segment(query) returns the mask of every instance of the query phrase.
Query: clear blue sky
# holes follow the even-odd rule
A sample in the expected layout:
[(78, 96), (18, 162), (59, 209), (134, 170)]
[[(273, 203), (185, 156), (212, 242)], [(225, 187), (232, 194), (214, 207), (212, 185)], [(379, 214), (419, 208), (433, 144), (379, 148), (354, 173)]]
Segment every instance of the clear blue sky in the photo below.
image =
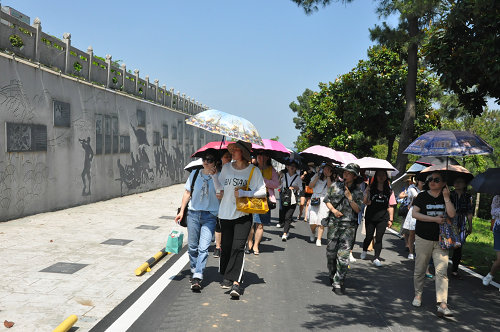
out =
[(1, 0), (2, 5), (12, 7), (30, 16), (32, 22), (35, 17), (41, 18), (43, 32), (62, 38), (64, 32), (71, 32), (73, 46), (85, 51), (92, 44), (95, 54), (103, 57), (110, 53), (114, 60), (123, 60), (129, 70), (139, 69), (141, 77), (149, 75), (151, 80), (158, 79), (164, 84), (213, 108), (247, 118), (255, 125), (263, 138), (278, 136), (287, 147), (292, 147), (298, 133), (292, 121), (294, 114), (288, 105), (307, 88), (317, 90), (318, 83), (332, 81), (339, 75), (348, 72), (361, 59), (366, 58), (366, 50), (371, 44), (368, 29), (380, 21), (375, 11), (375, 2), (368, 0), (358, 0), (346, 5), (335, 3), (307, 17), (291, 0), (266, 0), (116, 1), (79, 1)]

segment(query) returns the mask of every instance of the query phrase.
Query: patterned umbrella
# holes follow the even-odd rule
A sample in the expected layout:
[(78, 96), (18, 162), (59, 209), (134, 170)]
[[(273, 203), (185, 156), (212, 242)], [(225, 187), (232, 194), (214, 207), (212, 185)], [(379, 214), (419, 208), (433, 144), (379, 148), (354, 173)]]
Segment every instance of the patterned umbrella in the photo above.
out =
[(253, 124), (244, 118), (213, 109), (210, 109), (199, 113), (186, 119), (186, 123), (206, 130), (210, 132), (233, 138), (239, 140), (260, 145), (263, 145), (261, 137)]
[(493, 148), (480, 137), (472, 133), (465, 131), (460, 131), (442, 130), (427, 132), (419, 137), (407, 147), (403, 153), (424, 156), (458, 156), (490, 154), (493, 152)]

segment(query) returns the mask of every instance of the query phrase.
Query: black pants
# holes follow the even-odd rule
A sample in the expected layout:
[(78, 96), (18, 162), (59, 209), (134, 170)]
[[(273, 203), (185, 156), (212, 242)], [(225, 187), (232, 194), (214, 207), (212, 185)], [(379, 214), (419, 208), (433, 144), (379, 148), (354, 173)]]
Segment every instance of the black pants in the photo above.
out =
[(386, 229), (387, 225), (387, 220), (377, 221), (372, 222), (372, 221), (365, 220), (366, 235), (365, 239), (363, 243), (363, 251), (367, 251), (370, 243), (373, 239), (375, 231), (376, 229), (376, 234), (374, 247), (375, 255), (375, 259), (379, 259), (382, 248), (382, 239)]
[(219, 261), (219, 273), (224, 275), (224, 279), (241, 282), (243, 276), (244, 260), (244, 249), (252, 224), (252, 219), (250, 214), (237, 219), (231, 220), (221, 219), (221, 253)]
[(462, 257), (462, 246), (453, 249), (452, 262), (452, 272), (458, 272), (458, 268)]
[(356, 224), (355, 226), (355, 230), (353, 239), (352, 241), (350, 250), (352, 251), (355, 243), (356, 241), (357, 232), (359, 225), (360, 224)]
[(283, 216), (284, 228), (283, 233), (284, 233), (288, 234), (289, 232), (290, 226), (292, 222), (293, 215), (295, 211), (296, 207), (296, 204), (292, 204), (294, 205), (286, 206), (287, 207), (283, 206), (282, 208), (283, 212)]

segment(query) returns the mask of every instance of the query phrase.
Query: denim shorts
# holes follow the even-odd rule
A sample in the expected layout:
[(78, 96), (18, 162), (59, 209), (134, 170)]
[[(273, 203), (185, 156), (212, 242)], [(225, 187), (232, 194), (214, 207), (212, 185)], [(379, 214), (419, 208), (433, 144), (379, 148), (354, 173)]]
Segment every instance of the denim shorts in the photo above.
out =
[[(494, 237), (494, 250), (496, 251), (500, 251), (500, 229), (493, 231)], [(496, 227), (499, 228), (500, 228), (500, 227)]]
[(260, 223), (264, 225), (270, 225), (271, 223), (271, 212), (269, 211), (268, 213), (262, 214), (253, 214), (253, 222), (256, 223)]

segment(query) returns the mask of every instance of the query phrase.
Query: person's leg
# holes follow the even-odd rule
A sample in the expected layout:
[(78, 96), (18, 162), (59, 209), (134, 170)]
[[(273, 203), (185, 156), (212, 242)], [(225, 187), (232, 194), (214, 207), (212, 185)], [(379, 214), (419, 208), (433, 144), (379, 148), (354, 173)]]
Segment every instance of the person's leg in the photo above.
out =
[(318, 228), (317, 235), (317, 239), (321, 241), (323, 234), (324, 230), (324, 226), (320, 225), (318, 225), (317, 230)]
[(276, 226), (280, 227), (279, 226), (283, 227), (284, 223), (284, 216), (285, 208), (281, 203), (281, 198), (280, 200), (279, 207), (280, 205), (279, 214), (279, 218), (278, 225)]
[(225, 275), (225, 279), (231, 280), (238, 285), (241, 281), (243, 276), (244, 260), (244, 249), (249, 232), (252, 225), (252, 220), (250, 216), (244, 216), (232, 221), (234, 224), (234, 234), (231, 246), (231, 252), (229, 260), (226, 268)]
[(461, 246), (453, 249), (452, 260), (452, 273), (456, 275), (458, 275), (458, 270), (459, 266), (462, 256), (462, 248)]
[(348, 270), (350, 249), (355, 230), (354, 226), (349, 226), (341, 228), (343, 229), (340, 232), (337, 257), (337, 269), (336, 273), (334, 277), (334, 284), (339, 284), (342, 286), (345, 280)]
[(448, 294), (448, 283), (447, 270), (449, 258), (448, 255), (448, 251), (441, 248), (438, 241), (435, 241), (433, 247), (432, 255), (434, 263), (435, 269), (435, 278), (436, 298), (436, 302), (441, 304), (442, 308), (446, 307)]
[(382, 239), (386, 229), (387, 223), (386, 221), (383, 221), (376, 224), (376, 237), (374, 246), (375, 254), (375, 258), (373, 259), (379, 259), (382, 248)]
[(496, 252), (497, 256), (496, 259), (491, 268), (489, 273), (492, 275), (494, 275), (500, 268), (500, 251), (498, 251)]
[(329, 227), (327, 236), (328, 242), (326, 250), (327, 266), (329, 273), (330, 280), (333, 282), (335, 276), (337, 271), (337, 262), (336, 264), (338, 250), (339, 238), (339, 230), (338, 226), (333, 225), (335, 226)]
[(217, 218), (215, 230), (215, 236), (214, 234), (215, 239), (215, 243), (216, 249), (219, 249), (220, 251), (221, 245), (221, 231), (220, 220), (221, 219)]
[(296, 208), (296, 204), (295, 204), (288, 207), (287, 208), (286, 206), (284, 219), (285, 221), (283, 233), (288, 235), (289, 233), (290, 226), (292, 222), (293, 214)]
[(300, 219), (302, 217), (305, 205), (306, 200), (307, 199), (303, 196), (300, 197), (299, 214), (298, 218)]
[(248, 236), (247, 243), (247, 250), (250, 251), (252, 250), (254, 243), (253, 239), (254, 235), (254, 229), (256, 224), (255, 222), (256, 218), (255, 216), (257, 215), (253, 215), (253, 217), (254, 223), (253, 223)]
[(316, 230), (318, 225), (314, 224), (310, 224), (310, 228), (312, 235), (312, 236), (316, 236)]
[(433, 247), (433, 241), (429, 241), (416, 236), (415, 242), (416, 250), (417, 255), (416, 255), (414, 271), (414, 283), (415, 299), (421, 300), (424, 285), (425, 275), (430, 259), (432, 255)]
[(201, 215), (200, 220), (201, 226), (199, 240), (198, 250), (198, 254), (195, 271), (193, 278), (203, 279), (203, 273), (205, 269), (208, 257), (208, 250), (214, 233), (216, 221), (216, 217), (209, 212), (205, 211), (201, 211)]
[(200, 215), (201, 215), (199, 211), (189, 211), (185, 212), (188, 213), (187, 218), (188, 242), (188, 252), (190, 263), (190, 270), (193, 275), (196, 271), (196, 267), (198, 259), (198, 254), (199, 254), (198, 250), (200, 237), (200, 232), (201, 228)]
[(408, 243), (409, 253), (414, 255), (415, 236), (415, 230), (410, 230), (409, 232), (408, 239)]
[(259, 246), (263, 236), (264, 226), (263, 228), (263, 223), (257, 223), (259, 224), (255, 224), (255, 239), (253, 247), (254, 254), (258, 254), (260, 253)]
[(305, 211), (304, 216), (305, 214), (304, 221), (306, 221), (308, 220), (308, 212), (310, 205), (311, 196), (307, 197), (306, 195), (305, 199), (306, 203), (305, 201)]
[(234, 224), (232, 220), (220, 220), (221, 226), (221, 253), (219, 261), (219, 273), (223, 275), (225, 274), (231, 255), (231, 250), (233, 241), (234, 231)]
[(374, 233), (376, 228), (376, 224), (370, 222), (366, 222), (365, 224), (366, 234), (365, 238), (363, 242), (363, 252), (365, 252), (367, 251), (369, 246), (373, 239)]

